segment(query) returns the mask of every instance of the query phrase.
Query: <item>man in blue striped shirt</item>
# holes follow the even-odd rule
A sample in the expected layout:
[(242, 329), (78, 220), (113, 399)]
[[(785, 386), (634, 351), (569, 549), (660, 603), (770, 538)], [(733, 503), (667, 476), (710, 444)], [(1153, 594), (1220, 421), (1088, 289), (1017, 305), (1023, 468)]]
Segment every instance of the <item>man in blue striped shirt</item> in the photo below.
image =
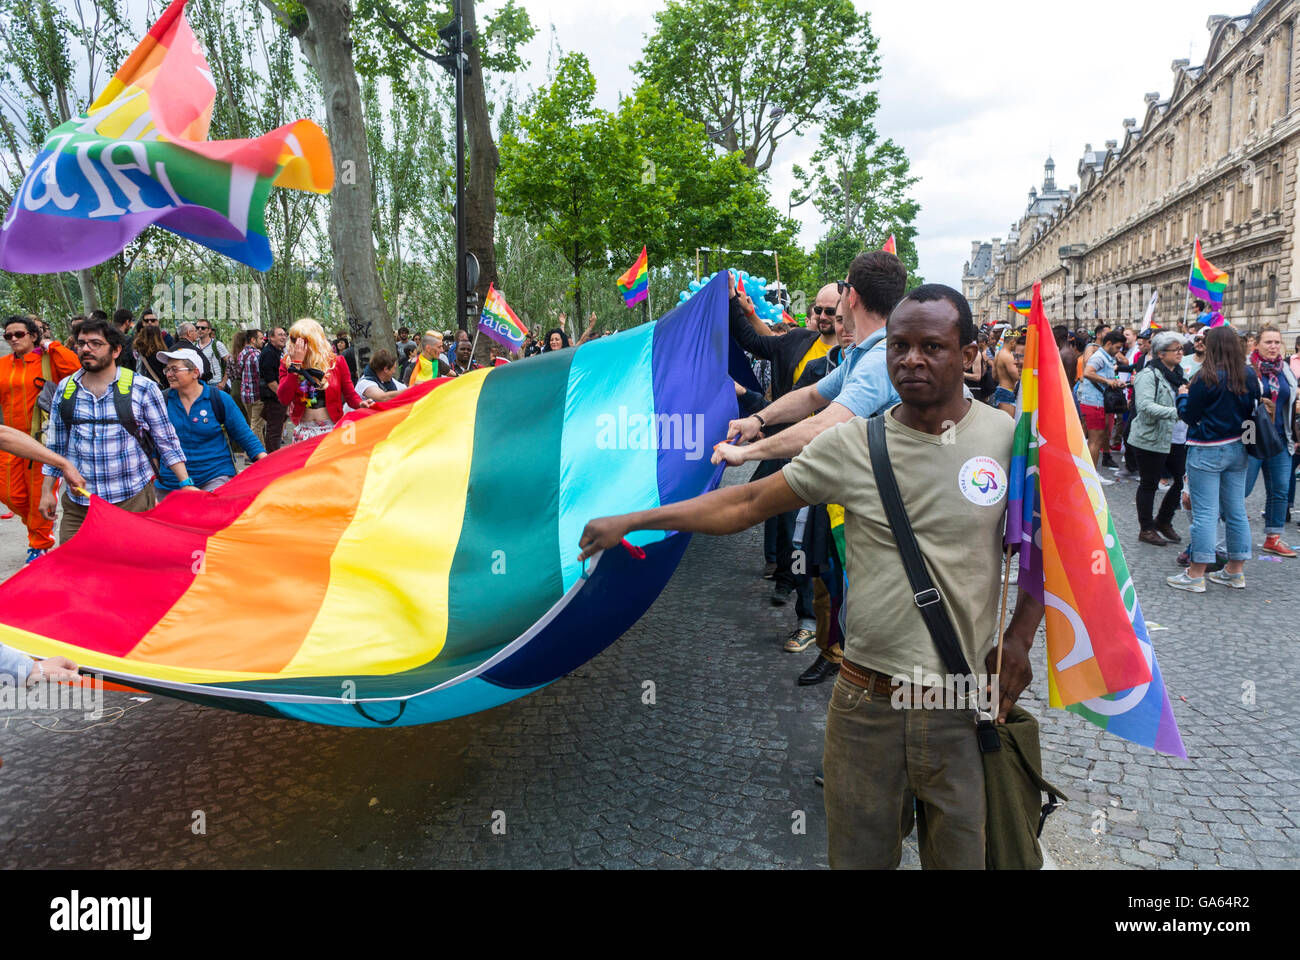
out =
[[(195, 487), (187, 472), (184, 454), (168, 416), (161, 392), (153, 382), (118, 368), (116, 361), (125, 344), (119, 329), (104, 321), (90, 319), (82, 323), (74, 346), (83, 369), (60, 382), (51, 408), (49, 449), (69, 459), (86, 480), (86, 491), (131, 512), (143, 512), (156, 505), (153, 481), (156, 472), (142, 443), (147, 439), (156, 447), (159, 462), (174, 473), (183, 490)], [(90, 503), (83, 493), (65, 489), (58, 542), (63, 543), (81, 527)], [(137, 439), (123, 426), (115, 398), (122, 376), (132, 377), (129, 394), (131, 410), (141, 438)], [(55, 484), (62, 471), (46, 464), (40, 511), (52, 521), (56, 513)], [(72, 400), (72, 423), (65, 422), (63, 400), (70, 395)]]

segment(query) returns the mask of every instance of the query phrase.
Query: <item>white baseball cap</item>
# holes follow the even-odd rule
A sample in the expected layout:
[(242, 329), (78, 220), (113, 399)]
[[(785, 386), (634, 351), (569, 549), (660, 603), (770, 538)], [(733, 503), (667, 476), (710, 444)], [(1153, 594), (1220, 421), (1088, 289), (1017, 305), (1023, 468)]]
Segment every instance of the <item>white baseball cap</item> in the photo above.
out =
[(178, 360), (185, 361), (193, 365), (196, 371), (202, 373), (203, 368), (203, 364), (199, 355), (196, 351), (189, 349), (181, 349), (172, 351), (157, 351), (156, 358), (165, 365), (168, 360)]

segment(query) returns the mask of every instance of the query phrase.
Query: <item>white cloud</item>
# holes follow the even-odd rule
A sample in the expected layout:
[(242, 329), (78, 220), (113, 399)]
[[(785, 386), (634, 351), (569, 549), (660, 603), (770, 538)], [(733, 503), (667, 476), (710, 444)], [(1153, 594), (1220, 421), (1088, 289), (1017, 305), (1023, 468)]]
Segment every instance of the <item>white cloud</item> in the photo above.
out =
[[(1084, 144), (1122, 138), (1124, 118), (1144, 119), (1146, 91), (1171, 92), (1171, 61), (1186, 57), (1199, 64), (1208, 44), (1207, 17), (1220, 9), (1176, 0), (1096, 0), (1085, 7), (1047, 7), (1029, 0), (998, 0), (980, 5), (933, 0), (864, 4), (871, 12), (883, 64), (877, 130), (904, 146), (921, 181), (914, 192), (923, 209), (918, 219), (920, 269), (928, 280), (956, 285), (972, 240), (1003, 236), (1024, 208), (1030, 186), (1041, 184), (1043, 163), (1050, 150), (1056, 162), (1058, 186), (1077, 182), (1076, 169)], [(524, 0), (540, 33), (527, 50), (533, 61), (525, 81), (543, 83), (551, 23), (562, 49), (586, 53), (597, 76), (601, 106), (610, 107), (636, 85), (632, 69), (661, 3), (653, 2), (634, 11), (595, 7), (581, 0)], [(790, 166), (806, 160), (815, 147), (815, 134), (780, 144), (772, 170), (772, 202), (783, 211), (794, 183)], [(809, 247), (821, 231), (817, 213), (810, 203), (794, 211), (804, 225), (801, 240)]]

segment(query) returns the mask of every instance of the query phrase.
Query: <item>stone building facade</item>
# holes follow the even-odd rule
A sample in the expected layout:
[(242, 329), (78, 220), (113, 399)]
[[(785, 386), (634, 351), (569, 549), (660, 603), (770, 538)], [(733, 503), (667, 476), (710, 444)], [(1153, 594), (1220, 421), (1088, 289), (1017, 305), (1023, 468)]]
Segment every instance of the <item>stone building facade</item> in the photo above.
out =
[(1041, 281), (1050, 319), (1083, 330), (1099, 320), (1137, 323), (1154, 291), (1159, 293), (1158, 321), (1169, 328), (1183, 317), (1194, 239), (1199, 235), (1205, 256), (1230, 276), (1222, 312), (1234, 326), (1248, 329), (1270, 321), (1288, 330), (1300, 329), (1300, 250), (1296, 243), (1296, 188), (1300, 144), (1300, 0), (1261, 0), (1248, 15), (1209, 18), (1210, 43), (1205, 63), (1194, 67), (1186, 60), (1174, 60), (1171, 95), (1147, 94), (1144, 118), (1124, 120), (1122, 140), (1110, 140), (1098, 151), (1088, 144), (1077, 166), (1079, 185), (1065, 192), (1054, 187), (1054, 165), (1049, 158), (1042, 191), (1031, 191), (1030, 202), (1003, 242), (975, 243), (962, 279), (978, 322), (1015, 320), (1006, 303), (1030, 298), (1034, 282)]

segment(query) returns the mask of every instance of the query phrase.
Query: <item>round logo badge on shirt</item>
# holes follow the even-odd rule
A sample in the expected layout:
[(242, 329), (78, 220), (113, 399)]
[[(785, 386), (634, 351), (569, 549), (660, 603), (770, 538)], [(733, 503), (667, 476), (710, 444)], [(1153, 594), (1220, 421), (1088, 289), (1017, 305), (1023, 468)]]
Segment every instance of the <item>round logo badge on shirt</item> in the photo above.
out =
[(979, 456), (970, 459), (963, 464), (958, 473), (958, 485), (964, 497), (969, 501), (980, 506), (989, 506), (996, 505), (1004, 499), (1007, 493), (1007, 477), (1002, 467), (994, 458)]

